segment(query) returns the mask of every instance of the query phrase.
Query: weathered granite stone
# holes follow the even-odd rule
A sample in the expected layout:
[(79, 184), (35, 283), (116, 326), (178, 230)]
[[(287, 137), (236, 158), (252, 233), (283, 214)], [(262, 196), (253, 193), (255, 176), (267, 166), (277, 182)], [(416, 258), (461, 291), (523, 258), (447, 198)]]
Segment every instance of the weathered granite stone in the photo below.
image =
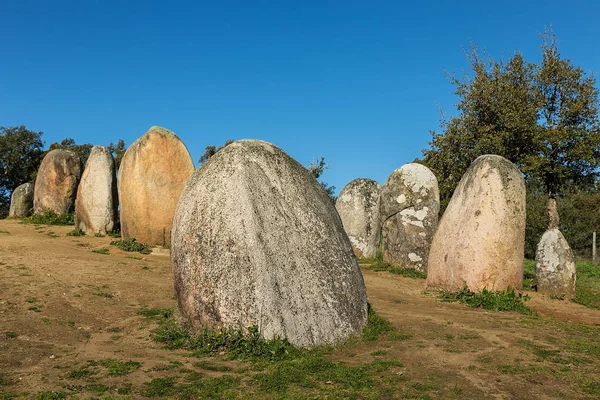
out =
[(17, 187), (13, 192), (11, 196), (11, 202), (9, 212), (9, 217), (14, 218), (22, 218), (31, 215), (33, 210), (34, 188), (34, 183), (26, 183)]
[(380, 219), (383, 259), (390, 263), (414, 268), (424, 273), (427, 269), (427, 262), (432, 239), (437, 225), (440, 206), (440, 198), (437, 179), (431, 171), (423, 165), (415, 163), (411, 163), (403, 166), (392, 173), (385, 183), (381, 192), (380, 203)]
[(75, 209), (75, 226), (80, 229), (88, 235), (105, 235), (115, 228), (118, 202), (117, 197), (117, 186), (114, 160), (109, 148), (102, 146), (94, 146), (89, 157), (78, 188)]
[(429, 256), (427, 283), (430, 288), (439, 288), (451, 291), (462, 290), (465, 284), (473, 291), (479, 292), (485, 288), (491, 291), (505, 290), (509, 288), (522, 289), (525, 223), (525, 186), (522, 174), (509, 160), (496, 155), (484, 155), (476, 159), (464, 175), (456, 189), (435, 233)]
[(338, 197), (336, 203), (336, 208), (341, 219), (345, 230), (350, 240), (354, 252), (357, 257), (368, 257), (372, 258), (376, 257), (379, 243), (379, 199), (381, 188), (381, 184), (369, 179), (360, 178), (352, 181), (343, 188)]
[(81, 160), (75, 153), (67, 150), (56, 149), (49, 152), (44, 158), (38, 171), (35, 183), (34, 196), (34, 213), (41, 214), (49, 210), (53, 211), (57, 214), (65, 214), (73, 211), (74, 203), (78, 185), (81, 174)]
[(184, 144), (174, 133), (164, 128), (153, 126), (150, 130), (132, 144), (124, 154), (119, 170), (118, 185), (121, 230), (124, 239), (135, 238), (138, 242), (153, 245), (169, 245), (172, 218), (177, 203), (185, 184), (194, 171), (193, 162)]
[(340, 342), (361, 332), (367, 321), (367, 299), (363, 279), (340, 219), (329, 197), (308, 171), (284, 152), (272, 144), (255, 140), (244, 140), (228, 145), (202, 165), (187, 183), (174, 215), (171, 243), (171, 257), (175, 289), (182, 314), (192, 327), (243, 327), (256, 324), (264, 338), (285, 337), (294, 345), (313, 346)]
[(560, 231), (557, 228), (546, 230), (538, 245), (536, 255), (536, 264), (535, 268), (537, 285), (538, 292), (550, 295), (559, 296), (569, 299), (575, 297), (576, 281), (576, 268), (574, 255), (568, 243)]

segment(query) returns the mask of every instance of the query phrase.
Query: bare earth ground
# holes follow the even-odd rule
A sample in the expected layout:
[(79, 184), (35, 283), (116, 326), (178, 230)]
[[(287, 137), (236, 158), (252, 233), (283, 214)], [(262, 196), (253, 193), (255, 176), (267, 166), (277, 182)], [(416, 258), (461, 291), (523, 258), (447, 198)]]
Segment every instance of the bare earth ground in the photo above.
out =
[[(166, 376), (169, 364), (219, 377), (223, 372), (207, 371), (192, 364), (199, 360), (182, 351), (166, 350), (149, 338), (154, 324), (135, 313), (144, 307), (159, 308), (175, 307), (168, 255), (125, 253), (110, 245), (111, 238), (65, 236), (73, 227), (22, 225), (18, 221), (0, 220), (0, 393), (28, 393), (22, 396), (36, 398), (36, 393), (55, 390), (65, 392), (77, 388), (77, 398), (118, 398), (122, 392), (130, 398), (142, 398), (141, 390), (151, 379)], [(364, 274), (370, 303), (379, 314), (393, 323), (398, 333), (396, 339), (342, 346), (326, 357), (352, 365), (371, 361), (378, 357), (401, 362), (403, 367), (389, 367), (400, 377), (395, 398), (520, 399), (569, 399), (600, 398), (600, 312), (569, 302), (549, 299), (530, 292), (532, 300), (527, 303), (540, 317), (527, 316), (511, 312), (495, 312), (469, 308), (460, 304), (440, 302), (433, 293), (425, 293), (425, 281), (365, 270)], [(141, 362), (142, 367), (125, 376), (107, 377), (101, 382), (104, 386), (96, 389), (79, 378), (69, 376), (69, 371), (106, 359)], [(108, 255), (91, 252), (102, 248), (110, 249)], [(252, 392), (241, 392), (240, 397), (252, 397)]]

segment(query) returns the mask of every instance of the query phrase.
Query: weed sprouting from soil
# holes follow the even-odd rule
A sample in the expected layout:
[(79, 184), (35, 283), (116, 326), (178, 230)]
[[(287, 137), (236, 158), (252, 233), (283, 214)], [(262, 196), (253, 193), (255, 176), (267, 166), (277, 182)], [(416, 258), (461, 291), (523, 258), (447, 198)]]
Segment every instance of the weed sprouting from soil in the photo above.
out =
[(410, 267), (401, 267), (395, 266), (389, 263), (384, 261), (380, 258), (359, 258), (359, 264), (363, 267), (376, 272), (385, 271), (393, 274), (415, 279), (426, 279), (427, 275), (424, 273), (414, 268)]
[(29, 217), (22, 219), (21, 223), (26, 224), (34, 224), (57, 225), (74, 225), (74, 213), (60, 214), (56, 214), (53, 210), (48, 210), (41, 214), (34, 214)]
[(466, 285), (461, 292), (443, 292), (437, 297), (445, 302), (458, 302), (474, 308), (480, 308), (497, 311), (516, 311), (523, 314), (530, 315), (535, 315), (535, 313), (525, 306), (524, 301), (529, 300), (529, 296), (515, 293), (514, 289), (503, 291), (492, 292), (484, 288), (481, 293), (472, 292)]
[(121, 250), (127, 252), (139, 252), (142, 254), (150, 254), (151, 250), (150, 246), (142, 243), (137, 242), (135, 238), (127, 239), (127, 240), (123, 239), (109, 242), (110, 244), (115, 246)]
[(78, 228), (73, 229), (73, 230), (66, 233), (67, 236), (84, 236), (85, 234), (85, 232), (79, 228)]
[(90, 250), (93, 252), (98, 254), (109, 255), (110, 253), (109, 249), (107, 248), (99, 248), (101, 249), (96, 249)]

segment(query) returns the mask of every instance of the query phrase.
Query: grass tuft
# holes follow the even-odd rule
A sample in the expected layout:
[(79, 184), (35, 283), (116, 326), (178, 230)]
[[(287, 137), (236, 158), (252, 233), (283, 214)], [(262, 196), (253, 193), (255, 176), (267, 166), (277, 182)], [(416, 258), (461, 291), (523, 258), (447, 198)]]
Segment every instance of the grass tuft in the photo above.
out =
[(149, 245), (144, 244), (137, 242), (135, 238), (132, 238), (127, 240), (123, 239), (109, 242), (110, 244), (115, 246), (121, 250), (127, 252), (139, 252), (142, 254), (151, 254), (151, 249)]
[(530, 315), (535, 315), (535, 313), (525, 306), (524, 301), (529, 300), (529, 296), (515, 293), (514, 289), (510, 289), (506, 291), (491, 292), (484, 288), (481, 293), (472, 292), (466, 285), (461, 292), (444, 292), (437, 297), (445, 302), (458, 302), (474, 308), (480, 308), (497, 311), (516, 311), (523, 314)]
[(41, 214), (34, 214), (29, 217), (22, 219), (21, 223), (28, 224), (34, 224), (57, 225), (74, 225), (74, 213), (60, 214), (56, 214), (53, 210), (48, 210)]
[(84, 236), (85, 234), (86, 233), (79, 228), (78, 228), (73, 229), (73, 230), (66, 233), (67, 236)]

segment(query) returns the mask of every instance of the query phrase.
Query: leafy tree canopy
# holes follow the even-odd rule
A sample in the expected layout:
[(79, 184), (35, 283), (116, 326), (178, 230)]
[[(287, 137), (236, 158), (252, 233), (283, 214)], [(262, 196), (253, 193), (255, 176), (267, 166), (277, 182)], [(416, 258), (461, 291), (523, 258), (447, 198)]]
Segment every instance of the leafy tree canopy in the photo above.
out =
[(89, 143), (78, 145), (75, 143), (74, 139), (70, 138), (64, 138), (60, 143), (56, 142), (52, 143), (49, 148), (49, 151), (57, 149), (69, 150), (73, 152), (79, 156), (83, 167), (84, 167), (90, 155), (93, 145)]
[(8, 206), (10, 203), (10, 195), (15, 188), (24, 183), (31, 181), (33, 175), (36, 171), (43, 156), (43, 149), (42, 132), (36, 132), (28, 130), (25, 126), (16, 126), (14, 127), (0, 127), (0, 218), (4, 217), (7, 213)]
[(591, 188), (596, 180), (600, 163), (600, 124), (598, 120), (599, 105), (595, 79), (560, 54), (556, 38), (550, 30), (542, 35), (542, 61), (538, 64), (526, 62), (521, 54), (512, 55), (507, 62), (481, 56), (474, 45), (467, 55), (471, 69), (461, 77), (449, 73), (449, 78), (459, 99), (457, 106), (458, 115), (447, 119), (442, 115), (441, 125), (442, 133), (433, 132), (429, 148), (424, 150), (422, 162), (430, 167), (438, 177), (443, 201), (447, 203), (454, 189), (471, 162), (482, 154), (497, 154), (506, 157), (517, 165), (528, 180), (535, 179), (549, 197), (554, 197), (567, 185)]

